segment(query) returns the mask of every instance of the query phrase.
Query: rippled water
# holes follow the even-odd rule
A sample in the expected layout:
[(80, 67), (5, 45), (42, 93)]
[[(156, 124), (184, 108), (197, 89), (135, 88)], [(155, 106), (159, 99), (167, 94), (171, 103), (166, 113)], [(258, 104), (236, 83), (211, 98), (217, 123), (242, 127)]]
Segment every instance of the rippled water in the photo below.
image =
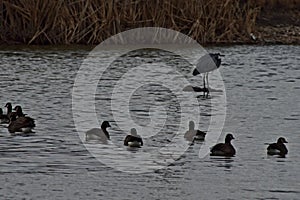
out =
[[(36, 135), (28, 137), (10, 136), (6, 128), (0, 128), (0, 199), (7, 199), (178, 199), (299, 199), (300, 193), (299, 119), (300, 69), (299, 64), (300, 46), (233, 46), (231, 47), (214, 47), (206, 48), (211, 52), (222, 52), (225, 56), (220, 70), (226, 90), (227, 104), (226, 120), (220, 140), (222, 142), (226, 132), (233, 132), (236, 139), (232, 142), (237, 150), (237, 156), (228, 159), (207, 157), (200, 159), (198, 155), (201, 144), (197, 143), (193, 145), (176, 161), (163, 168), (146, 173), (134, 174), (120, 171), (113, 165), (104, 165), (91, 155), (85, 146), (91, 145), (100, 153), (109, 151), (109, 145), (96, 146), (81, 140), (75, 128), (72, 112), (72, 92), (77, 71), (91, 49), (81, 47), (59, 48), (20, 47), (7, 49), (1, 47), (0, 56), (0, 83), (1, 93), (0, 102), (3, 107), (7, 101), (23, 106), (24, 111), (36, 119)], [(188, 128), (177, 125), (180, 121), (178, 114), (180, 97), (174, 98), (174, 94), (166, 88), (155, 85), (147, 85), (136, 90), (129, 103), (132, 119), (141, 126), (146, 126), (154, 119), (149, 116), (149, 111), (162, 118), (153, 122), (160, 123), (163, 119), (167, 122), (158, 134), (145, 139), (145, 147), (132, 152), (122, 146), (122, 141), (126, 134), (117, 125), (126, 125), (127, 119), (121, 117), (118, 121), (114, 121), (111, 105), (109, 100), (111, 91), (115, 83), (132, 64), (131, 59), (135, 59), (135, 63), (146, 60), (156, 62), (157, 57), (165, 57), (164, 61), (174, 65), (194, 86), (202, 83), (201, 77), (191, 77), (192, 65), (175, 60), (173, 55), (163, 52), (144, 50), (135, 55), (117, 61), (99, 84), (96, 91), (96, 108), (98, 120), (108, 119), (112, 125), (110, 132), (113, 144), (117, 144), (120, 152), (127, 152), (126, 156), (136, 153), (142, 155), (164, 146), (172, 139), (175, 130)], [(208, 128), (208, 123), (215, 108), (210, 103), (221, 96), (220, 92), (212, 92), (211, 99), (198, 98), (201, 109), (201, 118), (199, 126), (205, 132)], [(286, 158), (267, 157), (266, 152), (267, 143), (276, 141), (279, 136), (287, 137), (289, 153)], [(191, 49), (184, 49), (193, 59), (199, 56)], [(129, 157), (125, 157), (126, 162), (121, 159), (118, 165), (131, 165)], [(103, 56), (110, 57), (114, 52), (106, 51)], [(214, 74), (211, 74), (211, 85), (217, 87), (214, 83)], [(168, 120), (162, 117), (168, 112)], [(147, 164), (152, 165), (150, 156)], [(167, 111), (160, 106), (167, 106)]]

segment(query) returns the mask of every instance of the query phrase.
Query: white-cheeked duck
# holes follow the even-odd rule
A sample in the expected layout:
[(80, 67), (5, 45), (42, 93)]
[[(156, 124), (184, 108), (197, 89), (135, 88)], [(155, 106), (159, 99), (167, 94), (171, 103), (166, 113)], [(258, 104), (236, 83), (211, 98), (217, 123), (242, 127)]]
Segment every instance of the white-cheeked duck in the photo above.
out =
[(108, 121), (103, 121), (100, 129), (98, 128), (94, 128), (86, 132), (86, 141), (93, 140), (98, 140), (104, 142), (108, 142), (106, 141), (110, 140), (110, 136), (107, 130), (107, 128), (111, 127), (111, 126)]
[(132, 147), (136, 147), (141, 148), (139, 147), (143, 146), (143, 142), (142, 138), (138, 135), (137, 136), (137, 132), (135, 128), (132, 128), (131, 130), (131, 134), (126, 136), (124, 140), (124, 145), (127, 146)]

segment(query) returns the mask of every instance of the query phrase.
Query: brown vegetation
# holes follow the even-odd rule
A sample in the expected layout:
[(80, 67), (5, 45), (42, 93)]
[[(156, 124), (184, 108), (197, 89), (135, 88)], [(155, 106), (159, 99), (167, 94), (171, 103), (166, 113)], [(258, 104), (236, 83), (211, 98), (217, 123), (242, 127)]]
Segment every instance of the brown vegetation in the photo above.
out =
[(286, 44), (300, 44), (300, 0), (258, 0), (258, 3), (261, 7), (261, 11), (257, 18), (256, 29), (255, 34), (257, 35), (259, 42)]
[[(139, 27), (147, 27), (151, 26), (169, 28), (187, 34), (201, 43), (238, 43), (251, 42), (250, 34), (255, 31), (256, 20), (262, 7), (276, 0), (261, 0), (257, 1), (247, 0), (153, 0), (126, 0), (122, 1), (118, 0), (112, 0), (108, 1), (104, 0), (99, 1), (93, 0), (2, 0), (0, 3), (0, 43), (44, 44), (98, 44), (102, 41), (111, 36), (126, 30)], [(299, 0), (284, 0), (291, 2), (295, 2)]]

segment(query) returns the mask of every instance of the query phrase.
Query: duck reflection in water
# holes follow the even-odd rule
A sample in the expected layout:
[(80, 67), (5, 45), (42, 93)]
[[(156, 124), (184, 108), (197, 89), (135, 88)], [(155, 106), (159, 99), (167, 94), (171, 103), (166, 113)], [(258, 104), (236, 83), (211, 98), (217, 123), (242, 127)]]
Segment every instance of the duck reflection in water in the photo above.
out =
[(231, 157), (211, 157), (210, 159), (215, 163), (217, 164), (217, 167), (224, 168), (225, 168), (226, 172), (227, 170), (231, 170), (231, 169), (233, 166), (234, 159)]

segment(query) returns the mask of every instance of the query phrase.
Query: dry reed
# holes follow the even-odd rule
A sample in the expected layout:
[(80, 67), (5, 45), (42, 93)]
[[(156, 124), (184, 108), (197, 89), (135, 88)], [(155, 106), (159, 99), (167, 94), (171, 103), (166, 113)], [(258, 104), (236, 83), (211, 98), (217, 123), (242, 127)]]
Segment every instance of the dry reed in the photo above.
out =
[(251, 0), (154, 0), (150, 1), (144, 0), (129, 0), (119, 1), (115, 0), (107, 1), (103, 0), (99, 1), (91, 0), (2, 0), (0, 3), (1, 14), (0, 12), (1, 27), (0, 34), (0, 43), (9, 43), (13, 42), (17, 43), (34, 44), (97, 44), (109, 37), (120, 32), (133, 28), (150, 26), (167, 28), (182, 32), (202, 43), (222, 43), (243, 42), (251, 40), (249, 34), (254, 30), (256, 17), (259, 14), (260, 8), (256, 2)]

